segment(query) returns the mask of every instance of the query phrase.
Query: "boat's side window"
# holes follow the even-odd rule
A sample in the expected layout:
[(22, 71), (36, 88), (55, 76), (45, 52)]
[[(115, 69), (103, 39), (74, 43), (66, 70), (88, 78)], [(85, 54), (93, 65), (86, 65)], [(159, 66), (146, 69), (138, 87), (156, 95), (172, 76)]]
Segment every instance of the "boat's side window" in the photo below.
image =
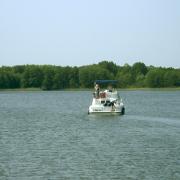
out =
[(101, 101), (101, 104), (104, 104), (105, 102), (106, 101)]
[(108, 100), (106, 100), (104, 104), (104, 106), (111, 106), (111, 102)]

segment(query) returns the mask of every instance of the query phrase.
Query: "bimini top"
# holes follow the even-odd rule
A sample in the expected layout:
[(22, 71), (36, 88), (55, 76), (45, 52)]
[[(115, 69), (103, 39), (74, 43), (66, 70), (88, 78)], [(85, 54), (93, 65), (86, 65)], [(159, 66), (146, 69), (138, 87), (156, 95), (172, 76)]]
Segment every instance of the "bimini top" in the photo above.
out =
[(118, 81), (116, 80), (95, 80), (95, 83), (98, 84), (117, 84)]

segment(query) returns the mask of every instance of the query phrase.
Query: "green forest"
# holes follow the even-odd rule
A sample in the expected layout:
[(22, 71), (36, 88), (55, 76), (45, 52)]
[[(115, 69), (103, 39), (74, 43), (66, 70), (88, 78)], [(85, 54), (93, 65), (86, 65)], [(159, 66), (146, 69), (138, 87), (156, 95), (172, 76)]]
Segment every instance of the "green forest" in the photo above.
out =
[(55, 90), (73, 88), (92, 88), (94, 85), (94, 80), (101, 79), (112, 79), (118, 81), (117, 88), (132, 88), (147, 87), (151, 88), (172, 87), (180, 87), (180, 69), (149, 66), (147, 66), (141, 62), (137, 62), (132, 65), (126, 64), (122, 66), (118, 65), (111, 61), (102, 61), (97, 64), (75, 67), (65, 66), (67, 67), (48, 65), (18, 65), (10, 67), (8, 66), (4, 66), (0, 67), (0, 89), (28, 88), (40, 88), (43, 90)]

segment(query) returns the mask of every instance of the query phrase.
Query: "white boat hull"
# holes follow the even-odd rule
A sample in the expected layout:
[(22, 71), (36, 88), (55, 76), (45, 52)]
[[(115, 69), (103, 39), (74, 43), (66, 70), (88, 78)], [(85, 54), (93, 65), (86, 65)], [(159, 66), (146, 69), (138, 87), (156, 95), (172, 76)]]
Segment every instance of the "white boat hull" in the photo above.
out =
[(122, 116), (125, 112), (125, 108), (124, 105), (122, 105), (118, 107), (110, 107), (96, 106), (92, 106), (92, 105), (89, 107), (88, 114), (108, 114), (106, 113), (113, 114), (122, 114)]
[(122, 114), (122, 116), (125, 112), (125, 108), (123, 103), (119, 96), (117, 91), (112, 91), (104, 90), (106, 91), (101, 91), (98, 96), (95, 95), (92, 101), (92, 103), (89, 107), (88, 112), (88, 114)]

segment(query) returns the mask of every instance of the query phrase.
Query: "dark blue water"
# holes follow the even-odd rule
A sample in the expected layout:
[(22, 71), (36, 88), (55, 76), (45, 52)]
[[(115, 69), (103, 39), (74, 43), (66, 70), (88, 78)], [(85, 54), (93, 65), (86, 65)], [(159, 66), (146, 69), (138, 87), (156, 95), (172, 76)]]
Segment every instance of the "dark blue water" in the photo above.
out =
[(86, 91), (78, 92), (69, 92), (57, 91), (55, 92), (0, 92), (0, 179), (20, 180), (53, 179), (129, 179), (145, 179), (149, 180), (160, 179), (180, 179), (180, 91), (121, 91), (120, 94), (124, 101), (126, 108), (126, 114), (121, 116), (87, 115), (88, 106), (90, 105), (92, 96), (91, 92)]

